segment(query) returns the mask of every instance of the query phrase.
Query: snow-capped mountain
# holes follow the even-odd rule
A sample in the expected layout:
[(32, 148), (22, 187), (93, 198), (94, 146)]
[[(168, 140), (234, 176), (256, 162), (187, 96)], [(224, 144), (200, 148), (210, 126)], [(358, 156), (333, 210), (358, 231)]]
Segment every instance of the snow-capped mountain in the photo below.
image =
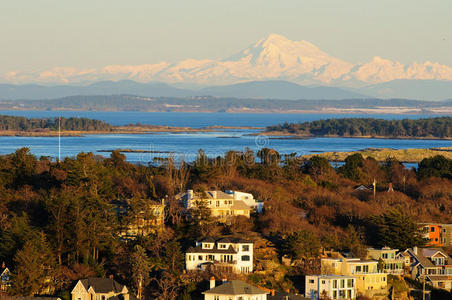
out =
[(175, 63), (162, 62), (157, 64), (131, 65), (111, 65), (98, 69), (80, 69), (60, 67), (36, 72), (28, 72), (15, 71), (4, 74), (2, 81), (10, 83), (76, 83), (106, 80), (134, 80), (140, 82), (148, 82), (155, 81), (171, 83), (193, 83), (205, 85), (219, 85), (258, 80), (287, 80), (301, 84), (344, 85), (352, 87), (381, 83), (396, 80), (410, 79), (435, 80), (452, 80), (452, 68), (448, 66), (430, 62), (420, 63), (414, 63), (407, 65), (378, 57), (367, 63), (355, 65), (329, 55), (307, 41), (292, 41), (281, 35), (272, 34), (234, 55), (222, 60), (199, 60), (189, 59)]

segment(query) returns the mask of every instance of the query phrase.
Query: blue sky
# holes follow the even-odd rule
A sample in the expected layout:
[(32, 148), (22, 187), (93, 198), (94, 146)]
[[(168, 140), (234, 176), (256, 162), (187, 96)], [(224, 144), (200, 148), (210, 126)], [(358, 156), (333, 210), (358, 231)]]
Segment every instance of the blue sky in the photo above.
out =
[(171, 0), (163, 1), (141, 0), (80, 0), (74, 1), (52, 0), (0, 0), (0, 73), (15, 70), (36, 70), (60, 66), (83, 68), (98, 67), (110, 64), (133, 64), (156, 63), (162, 61), (174, 62), (186, 58), (208, 58), (215, 59), (227, 57), (271, 33), (281, 34), (293, 40), (307, 40), (331, 55), (355, 63), (366, 62), (376, 55), (405, 63), (429, 60), (452, 66), (452, 0), (431, 0), (425, 1), (391, 0), (282, 0), (278, 1), (254, 0)]

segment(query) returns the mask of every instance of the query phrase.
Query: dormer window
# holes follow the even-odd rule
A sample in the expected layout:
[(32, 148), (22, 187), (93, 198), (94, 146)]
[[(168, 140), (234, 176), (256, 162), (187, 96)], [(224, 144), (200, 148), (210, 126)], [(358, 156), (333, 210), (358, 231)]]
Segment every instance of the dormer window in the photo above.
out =
[(213, 244), (211, 243), (202, 243), (202, 248), (205, 249), (211, 249), (213, 248)]

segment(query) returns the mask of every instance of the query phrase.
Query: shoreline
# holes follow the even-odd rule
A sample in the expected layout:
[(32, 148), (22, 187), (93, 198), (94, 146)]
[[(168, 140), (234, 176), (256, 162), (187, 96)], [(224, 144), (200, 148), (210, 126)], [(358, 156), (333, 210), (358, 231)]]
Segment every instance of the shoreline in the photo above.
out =
[(406, 149), (374, 148), (370, 148), (356, 151), (336, 152), (325, 152), (299, 156), (302, 159), (309, 159), (314, 156), (318, 156), (326, 158), (331, 162), (343, 162), (347, 156), (358, 153), (362, 155), (364, 158), (371, 157), (380, 162), (384, 162), (388, 158), (394, 158), (403, 163), (419, 163), (423, 159), (437, 155), (441, 155), (449, 159), (452, 159), (452, 147), (437, 147), (433, 148), (417, 149), (419, 148)]
[[(185, 127), (177, 127), (154, 125), (144, 125), (134, 126), (127, 125), (123, 126), (115, 126), (109, 131), (81, 131), (61, 130), (61, 137), (81, 137), (85, 135), (97, 135), (120, 134), (145, 134), (168, 133), (189, 133), (212, 132), (228, 132), (226, 131), (235, 129), (240, 130), (261, 130), (265, 127), (239, 126), (209, 126), (201, 128)], [(0, 130), (0, 136), (33, 137), (59, 137), (58, 131), (42, 130), (27, 131), (7, 130)]]

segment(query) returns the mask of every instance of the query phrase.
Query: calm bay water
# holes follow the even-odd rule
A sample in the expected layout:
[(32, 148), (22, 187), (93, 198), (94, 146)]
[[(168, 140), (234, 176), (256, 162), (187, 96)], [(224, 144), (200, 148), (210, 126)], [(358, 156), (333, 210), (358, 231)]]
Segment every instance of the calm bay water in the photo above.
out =
[[(236, 150), (241, 151), (248, 147), (256, 152), (263, 147), (273, 148), (283, 154), (295, 153), (299, 155), (331, 151), (353, 151), (371, 147), (376, 148), (392, 148), (396, 149), (413, 148), (452, 147), (452, 141), (436, 140), (363, 139), (359, 138), (324, 138), (300, 139), (270, 139), (266, 137), (257, 137), (246, 135), (257, 130), (225, 130), (220, 132), (200, 133), (160, 133), (127, 135), (123, 134), (99, 135), (88, 135), (80, 137), (61, 137), (62, 157), (73, 156), (80, 152), (90, 152), (106, 156), (110, 154), (98, 151), (122, 148), (156, 151), (165, 153), (126, 153), (127, 159), (132, 162), (148, 163), (153, 161), (154, 157), (166, 157), (171, 154), (178, 160), (193, 161), (199, 149), (203, 149), (209, 157), (222, 155), (229, 150)], [(121, 125), (135, 123), (176, 126), (186, 126), (198, 128), (215, 125), (230, 126), (266, 126), (286, 122), (299, 122), (330, 118), (342, 118), (346, 115), (312, 114), (250, 114), (210, 113), (168, 113), (122, 112), (83, 112), (25, 111), (0, 111), (0, 114), (41, 118), (61, 116), (68, 117), (87, 117), (106, 121), (114, 125)], [(45, 156), (56, 157), (58, 153), (58, 139), (54, 137), (0, 137), (0, 154), (10, 153), (21, 147), (29, 147), (36, 156)], [(372, 117), (390, 119), (413, 118), (428, 117), (417, 115), (356, 115), (347, 115), (353, 117)]]

